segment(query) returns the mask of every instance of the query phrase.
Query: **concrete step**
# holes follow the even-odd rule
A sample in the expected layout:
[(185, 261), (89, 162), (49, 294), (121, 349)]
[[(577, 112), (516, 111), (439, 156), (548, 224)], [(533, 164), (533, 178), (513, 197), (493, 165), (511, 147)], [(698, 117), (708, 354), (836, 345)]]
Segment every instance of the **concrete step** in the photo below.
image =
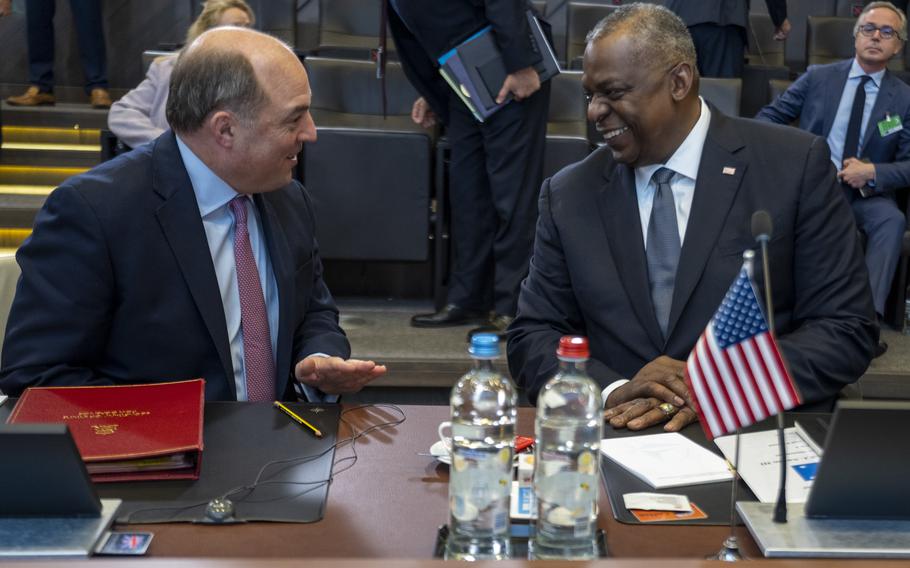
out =
[(108, 111), (104, 109), (95, 109), (87, 104), (59, 103), (53, 106), (24, 107), (8, 105), (5, 101), (0, 104), (0, 114), (3, 126), (48, 127), (55, 128), (102, 129), (107, 128), (107, 117)]
[(96, 129), (74, 128), (58, 128), (14, 126), (3, 126), (0, 130), (0, 138), (4, 148), (21, 147), (28, 145), (35, 147), (47, 146), (51, 149), (59, 149), (63, 147), (88, 146), (94, 151), (100, 151), (100, 130)]
[(27, 143), (4, 143), (0, 147), (0, 164), (11, 165), (49, 167), (75, 167), (90, 168), (100, 163), (100, 145), (35, 144)]
[(35, 216), (38, 211), (43, 205), (46, 199), (47, 195), (0, 194), (0, 228), (5, 229), (30, 229), (33, 225)]
[(90, 166), (74, 167), (40, 167), (20, 165), (0, 165), (0, 186), (34, 186), (55, 187), (68, 178), (88, 170)]

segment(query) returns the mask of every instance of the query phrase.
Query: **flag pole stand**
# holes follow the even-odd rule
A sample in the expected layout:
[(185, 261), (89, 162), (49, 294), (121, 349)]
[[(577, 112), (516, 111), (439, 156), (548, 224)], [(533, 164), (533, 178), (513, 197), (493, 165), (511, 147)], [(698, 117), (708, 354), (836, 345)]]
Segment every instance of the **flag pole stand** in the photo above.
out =
[(719, 551), (705, 558), (709, 560), (717, 560), (727, 562), (737, 562), (744, 559), (739, 549), (738, 539), (735, 534), (736, 516), (736, 512), (735, 507), (739, 477), (738, 469), (739, 463), (740, 437), (740, 429), (736, 430), (734, 457), (733, 476), (731, 494), (730, 517), (730, 534), (725, 538)]

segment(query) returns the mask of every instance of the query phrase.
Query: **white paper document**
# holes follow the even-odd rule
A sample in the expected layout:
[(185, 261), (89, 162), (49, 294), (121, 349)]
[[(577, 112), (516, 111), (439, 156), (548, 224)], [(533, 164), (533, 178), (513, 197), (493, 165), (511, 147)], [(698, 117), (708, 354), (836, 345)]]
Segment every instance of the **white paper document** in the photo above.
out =
[[(740, 435), (740, 455), (739, 474), (759, 500), (764, 503), (776, 503), (779, 488), (780, 468), (780, 456), (777, 430), (771, 430)], [(788, 502), (805, 503), (811, 487), (819, 457), (796, 432), (795, 428), (786, 428), (785, 433), (785, 442), (787, 453), (787, 475), (786, 496)], [(734, 463), (735, 443), (736, 436), (732, 435), (714, 439), (716, 444), (731, 463)]]
[(693, 513), (689, 499), (684, 495), (638, 492), (640, 493), (629, 493), (623, 494), (624, 505), (628, 509), (633, 510), (651, 510)]
[(650, 435), (602, 440), (600, 448), (603, 454), (656, 489), (716, 482), (732, 479), (732, 475), (724, 459), (677, 433), (664, 433)]

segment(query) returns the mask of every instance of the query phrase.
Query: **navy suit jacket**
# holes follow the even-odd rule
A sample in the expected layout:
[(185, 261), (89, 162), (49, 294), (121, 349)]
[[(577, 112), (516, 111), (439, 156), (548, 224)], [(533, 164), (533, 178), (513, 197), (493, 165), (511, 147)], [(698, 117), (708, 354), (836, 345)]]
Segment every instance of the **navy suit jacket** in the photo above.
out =
[[(22, 270), (3, 345), (0, 391), (16, 396), (27, 386), (97, 385), (144, 383), (204, 377), (206, 400), (235, 400), (236, 394), (224, 312), (214, 267), (194, 193), (172, 132), (167, 132), (151, 143), (70, 179), (52, 193), (36, 218), (33, 234), (18, 251), (17, 260)], [(293, 366), (301, 357), (318, 352), (349, 357), (349, 344), (338, 324), (338, 312), (324, 282), (315, 236), (311, 201), (300, 184), (293, 182), (280, 190), (254, 195), (277, 283), (280, 309), (276, 361), (276, 398), (292, 397)]]
[[(870, 363), (878, 335), (866, 270), (851, 211), (835, 182), (828, 147), (820, 138), (792, 129), (723, 115), (714, 107), (699, 167), (698, 176), (677, 274), (666, 342), (662, 337), (652, 305), (633, 169), (613, 160), (609, 147), (603, 147), (544, 182), (539, 201), (540, 212), (530, 272), (521, 289), (517, 316), (509, 332), (508, 354), (511, 373), (532, 399), (556, 370), (555, 348), (561, 335), (586, 334), (590, 343), (589, 374), (603, 386), (619, 378), (631, 378), (646, 364), (662, 354), (685, 361), (742, 266), (744, 250), (756, 247), (751, 231), (751, 215), (762, 208), (772, 216), (774, 232), (770, 248), (776, 323), (782, 352), (806, 402), (826, 400), (860, 377)], [(761, 292), (763, 276), (759, 263), (754, 277)]]
[[(859, 158), (875, 163), (876, 175), (875, 192), (885, 192), (904, 187), (910, 186), (910, 87), (886, 70), (860, 146)], [(799, 118), (799, 128), (825, 138), (830, 133), (853, 59), (822, 65), (811, 66), (776, 100), (762, 109), (755, 118), (780, 124), (788, 124)], [(880, 121), (885, 120), (886, 115), (900, 116), (905, 128), (882, 138), (877, 126)]]

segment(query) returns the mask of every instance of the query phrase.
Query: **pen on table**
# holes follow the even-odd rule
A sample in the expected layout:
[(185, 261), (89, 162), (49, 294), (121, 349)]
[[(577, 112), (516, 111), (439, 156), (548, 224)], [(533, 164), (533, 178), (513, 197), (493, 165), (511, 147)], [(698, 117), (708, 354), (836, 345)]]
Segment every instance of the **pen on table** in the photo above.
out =
[(282, 403), (278, 401), (274, 401), (273, 405), (298, 423), (312, 430), (316, 437), (321, 438), (323, 437), (322, 432), (310, 423), (295, 413)]

